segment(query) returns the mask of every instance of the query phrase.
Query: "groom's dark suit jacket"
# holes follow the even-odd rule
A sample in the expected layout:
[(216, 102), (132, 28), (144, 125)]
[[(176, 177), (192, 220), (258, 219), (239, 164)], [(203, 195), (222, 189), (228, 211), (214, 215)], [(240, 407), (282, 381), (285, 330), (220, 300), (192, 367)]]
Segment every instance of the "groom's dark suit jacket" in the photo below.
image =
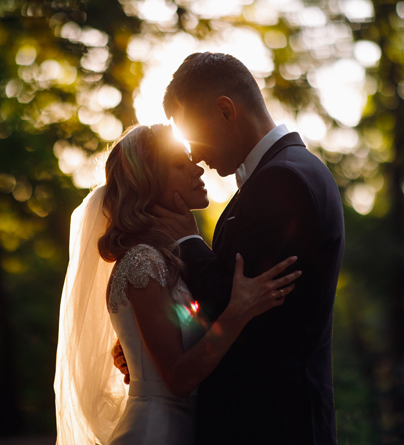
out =
[(264, 156), (251, 176), (230, 202), (218, 221), (213, 238), (213, 251), (200, 239), (189, 239), (181, 244), (182, 255), (188, 270), (186, 281), (192, 293), (208, 316), (213, 320), (223, 311), (229, 301), (236, 253), (240, 251), (245, 261), (245, 276), (254, 277), (291, 255), (300, 257), (293, 268), (304, 271), (294, 290), (286, 299), (285, 303), (250, 321), (214, 372), (199, 387), (200, 396), (197, 423), (197, 443), (209, 445), (216, 444), (328, 445), (336, 443), (335, 413), (333, 400), (331, 351), (333, 307), (338, 276), (343, 255), (344, 231), (342, 208), (338, 189), (330, 172), (320, 160), (308, 151), (297, 133), (290, 133), (277, 141)]

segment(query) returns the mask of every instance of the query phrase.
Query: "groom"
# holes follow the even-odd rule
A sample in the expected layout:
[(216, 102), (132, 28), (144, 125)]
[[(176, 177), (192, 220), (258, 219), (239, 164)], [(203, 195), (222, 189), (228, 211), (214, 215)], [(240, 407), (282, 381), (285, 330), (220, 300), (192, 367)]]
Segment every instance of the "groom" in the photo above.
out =
[(296, 288), (283, 305), (251, 320), (217, 368), (199, 388), (199, 410), (197, 420), (197, 444), (224, 444), (321, 445), (336, 444), (335, 410), (333, 397), (331, 353), (333, 306), (344, 243), (344, 228), (341, 202), (337, 186), (325, 165), (307, 150), (298, 133), (290, 133), (284, 125), (276, 126), (266, 107), (261, 93), (252, 75), (238, 59), (224, 54), (197, 53), (189, 56), (176, 71), (165, 92), (164, 107), (168, 118), (172, 118), (191, 145), (192, 158), (197, 163), (203, 160), (223, 177), (235, 172), (239, 189), (222, 214), (215, 229), (212, 251), (198, 236), (192, 215), (179, 204), (182, 214), (170, 214), (163, 222), (179, 241), (187, 272), (185, 279), (193, 295), (207, 315), (213, 320), (223, 311), (229, 301), (236, 254), (241, 253), (245, 261), (245, 276), (256, 276), (292, 254), (299, 258), (295, 266), (303, 271)]

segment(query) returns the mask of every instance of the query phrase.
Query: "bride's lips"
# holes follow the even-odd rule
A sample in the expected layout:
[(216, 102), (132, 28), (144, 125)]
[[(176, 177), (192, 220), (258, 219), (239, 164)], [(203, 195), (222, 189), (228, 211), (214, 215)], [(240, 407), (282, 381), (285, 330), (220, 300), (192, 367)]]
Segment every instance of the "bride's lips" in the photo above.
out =
[(193, 190), (205, 190), (205, 183), (203, 181), (199, 181), (199, 184), (198, 182), (197, 186), (194, 187)]

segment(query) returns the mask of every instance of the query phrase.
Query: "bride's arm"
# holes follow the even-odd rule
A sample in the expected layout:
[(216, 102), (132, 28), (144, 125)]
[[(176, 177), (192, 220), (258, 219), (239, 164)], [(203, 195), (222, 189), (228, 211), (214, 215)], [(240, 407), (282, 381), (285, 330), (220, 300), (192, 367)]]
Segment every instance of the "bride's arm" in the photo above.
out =
[[(181, 397), (187, 397), (197, 385), (203, 381), (215, 368), (248, 322), (254, 317), (270, 309), (283, 303), (285, 297), (294, 287), (293, 281), (300, 276), (301, 272), (295, 272), (279, 279), (273, 279), (292, 264), (297, 258), (289, 258), (258, 277), (250, 279), (243, 276), (243, 261), (240, 256), (236, 263), (232, 295), (229, 305), (219, 318), (214, 322), (201, 340), (188, 350), (183, 351), (181, 333), (172, 297), (168, 288), (160, 286), (154, 279), (150, 279), (148, 285), (143, 289), (136, 288), (128, 284), (128, 294), (144, 343), (152, 358), (165, 384), (174, 395)], [(277, 289), (283, 287), (282, 291)]]

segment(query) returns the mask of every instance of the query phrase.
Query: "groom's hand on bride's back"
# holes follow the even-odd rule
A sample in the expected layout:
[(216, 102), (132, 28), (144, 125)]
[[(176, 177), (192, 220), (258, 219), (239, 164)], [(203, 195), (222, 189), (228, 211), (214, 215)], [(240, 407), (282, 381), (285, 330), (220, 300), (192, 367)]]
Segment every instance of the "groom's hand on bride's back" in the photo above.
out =
[(173, 200), (177, 209), (176, 213), (167, 209), (157, 205), (153, 207), (152, 212), (156, 216), (161, 229), (168, 233), (173, 239), (177, 240), (190, 235), (199, 235), (198, 228), (194, 217), (185, 202), (179, 194), (180, 193), (175, 193)]
[(118, 339), (116, 343), (111, 352), (114, 360), (114, 366), (117, 367), (124, 376), (124, 380), (125, 384), (129, 384), (130, 382), (130, 378), (129, 371), (127, 365), (126, 359), (123, 352), (122, 347)]

